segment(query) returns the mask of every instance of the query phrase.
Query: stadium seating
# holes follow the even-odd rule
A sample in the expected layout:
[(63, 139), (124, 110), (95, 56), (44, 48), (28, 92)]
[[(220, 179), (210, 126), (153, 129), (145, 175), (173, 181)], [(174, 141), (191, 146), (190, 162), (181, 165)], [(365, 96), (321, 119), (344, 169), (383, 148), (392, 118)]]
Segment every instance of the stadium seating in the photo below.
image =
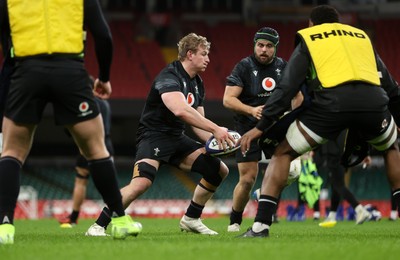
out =
[[(221, 22), (214, 25), (208, 25), (204, 22), (188, 22), (183, 24), (181, 29), (184, 34), (195, 32), (206, 37), (212, 44), (210, 55), (211, 61), (207, 70), (201, 75), (206, 85), (208, 100), (222, 100), (226, 78), (238, 61), (252, 53), (252, 40), (255, 32), (262, 26), (268, 26), (277, 29), (281, 37), (277, 55), (288, 60), (294, 47), (294, 36), (297, 30), (307, 26), (306, 22), (292, 21), (286, 22), (265, 22), (260, 25), (248, 25), (238, 22)], [(144, 98), (154, 77), (170, 60), (171, 55), (164, 57), (162, 47), (155, 40), (139, 38), (136, 37), (132, 21), (114, 22), (110, 26), (113, 32), (115, 49), (113, 66), (111, 74), (114, 91), (113, 98), (117, 99), (124, 98)], [(372, 38), (378, 51), (397, 81), (400, 77), (400, 73), (395, 66), (400, 58), (400, 53), (395, 45), (400, 41), (400, 34), (394, 33), (400, 24), (400, 19), (383, 19), (379, 20), (363, 20), (359, 22), (367, 26), (373, 34)], [(88, 48), (86, 56), (86, 65), (92, 73), (97, 70), (93, 48), (89, 39)]]
[[(157, 174), (153, 186), (126, 210), (131, 214), (158, 217), (162, 216), (177, 217), (184, 213), (196, 186), (201, 176), (197, 174), (186, 174), (172, 167), (162, 166)], [(72, 166), (60, 165), (37, 165), (32, 160), (23, 170), (21, 177), (21, 185), (35, 190), (38, 194), (37, 199), (39, 207), (39, 217), (61, 217), (69, 212), (72, 206), (71, 198), (74, 185), (75, 173)], [(356, 166), (353, 171), (350, 188), (361, 201), (379, 205), (382, 212), (386, 217), (390, 209), (389, 204), (390, 190), (383, 168), (372, 167), (366, 170)], [(213, 211), (207, 212), (212, 208), (222, 214), (229, 214), (232, 200), (233, 191), (238, 181), (239, 175), (237, 169), (234, 164), (229, 164), (230, 173), (217, 190), (212, 199), (207, 205), (211, 206), (204, 215), (214, 215)], [(96, 217), (104, 204), (100, 195), (90, 179), (87, 190), (87, 198), (84, 205), (82, 217)], [(285, 216), (285, 210), (288, 205), (296, 206), (298, 194), (297, 181), (284, 189), (281, 198), (280, 216)], [(120, 188), (131, 182), (131, 168), (127, 165), (117, 164), (118, 175), (117, 176)], [(317, 170), (324, 180), (323, 189), (329, 187), (328, 172), (327, 168), (322, 168)], [(254, 216), (257, 206), (252, 198), (247, 209), (246, 215)], [(322, 210), (329, 205), (326, 191), (320, 205)], [(259, 188), (261, 184), (263, 173), (262, 168), (253, 189)], [(16, 214), (17, 218), (27, 218), (26, 213), (19, 207)], [(311, 209), (307, 209), (308, 215), (312, 214)], [(172, 211), (165, 215), (164, 211)]]
[[(222, 100), (226, 78), (238, 61), (252, 53), (252, 40), (255, 32), (262, 26), (268, 26), (277, 29), (281, 37), (277, 55), (288, 60), (294, 47), (294, 36), (297, 30), (308, 25), (304, 22), (294, 21), (276, 22), (264, 22), (258, 25), (246, 25), (240, 22), (221, 22), (210, 26), (205, 22), (182, 22), (181, 33), (186, 34), (190, 32), (195, 32), (206, 37), (212, 44), (210, 55), (211, 61), (207, 70), (201, 75), (206, 84), (208, 100)], [(111, 77), (113, 88), (113, 99), (141, 99), (145, 98), (150, 87), (153, 79), (158, 73), (171, 59), (171, 55), (164, 57), (163, 47), (154, 40), (142, 37), (136, 32), (134, 20), (112, 20), (110, 26), (114, 41), (114, 51)], [(396, 80), (400, 81), (400, 72), (397, 68), (397, 64), (400, 59), (400, 54), (397, 45), (400, 40), (400, 35), (396, 32), (400, 25), (400, 19), (383, 19), (377, 20), (365, 19), (358, 22), (372, 33), (372, 38), (379, 53)], [(89, 33), (87, 43), (85, 61), (86, 66), (92, 75), (97, 76), (97, 65), (92, 38)]]
[(398, 68), (398, 64), (400, 60), (400, 53), (398, 45), (400, 41), (400, 36), (397, 32), (400, 25), (400, 19), (383, 19), (374, 21), (373, 26), (374, 24), (373, 31), (374, 33), (373, 38), (377, 49), (381, 57), (385, 63), (388, 68), (394, 76), (397, 81), (400, 81), (400, 71)]
[[(31, 186), (38, 190), (38, 199), (70, 199), (74, 185), (75, 173), (73, 167), (59, 166), (39, 166), (32, 165), (24, 168), (21, 178), (21, 185)], [(148, 192), (143, 195), (140, 199), (190, 199), (194, 189), (200, 178), (199, 174), (186, 174), (172, 167), (163, 166), (157, 174), (153, 185)], [(352, 178), (350, 189), (356, 194), (357, 198), (364, 199), (388, 199), (390, 189), (383, 169), (379, 168), (373, 168), (365, 170), (360, 168), (354, 168)], [(230, 173), (218, 189), (213, 198), (219, 200), (231, 199), (233, 190), (238, 180), (238, 173), (236, 167), (230, 166)], [(130, 182), (132, 175), (130, 167), (117, 165), (118, 173), (118, 182), (121, 187), (126, 185)], [(286, 188), (282, 195), (282, 199), (297, 199), (297, 184), (293, 184)], [(94, 200), (100, 200), (101, 198), (90, 179), (86, 198)], [(328, 169), (322, 167), (318, 172), (325, 181), (323, 187), (328, 186), (327, 178), (328, 174)], [(261, 186), (262, 173), (257, 180), (255, 185), (255, 189)]]
[[(41, 165), (30, 164), (22, 171), (21, 181), (21, 185), (30, 186), (37, 190), (39, 199), (57, 200), (62, 199), (71, 199), (71, 195), (73, 190), (75, 177), (75, 172), (72, 165), (68, 167), (64, 165), (60, 166), (54, 165), (45, 166)], [(200, 178), (199, 174), (186, 174), (173, 167), (163, 166), (157, 174), (156, 178), (153, 185), (150, 190), (141, 197), (141, 199), (191, 199), (194, 189)], [(238, 174), (236, 173), (230, 175), (228, 180), (224, 183), (214, 197), (216, 199), (227, 199), (231, 197), (234, 186), (237, 182)], [(127, 185), (130, 181), (132, 177), (131, 168), (124, 166), (122, 167), (118, 166), (118, 182), (121, 187)], [(102, 200), (91, 179), (88, 184), (87, 193), (87, 199), (96, 200)]]

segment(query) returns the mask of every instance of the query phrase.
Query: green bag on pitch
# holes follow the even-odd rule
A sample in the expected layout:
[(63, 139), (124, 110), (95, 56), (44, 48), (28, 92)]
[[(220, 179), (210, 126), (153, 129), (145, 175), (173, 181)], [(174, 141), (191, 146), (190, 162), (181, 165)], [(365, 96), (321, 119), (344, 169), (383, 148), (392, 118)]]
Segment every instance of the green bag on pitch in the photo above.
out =
[(319, 198), (323, 181), (321, 177), (318, 174), (316, 165), (311, 158), (307, 159), (301, 159), (301, 173), (298, 181), (299, 187), (300, 198), (307, 203), (310, 208), (313, 208), (314, 204)]

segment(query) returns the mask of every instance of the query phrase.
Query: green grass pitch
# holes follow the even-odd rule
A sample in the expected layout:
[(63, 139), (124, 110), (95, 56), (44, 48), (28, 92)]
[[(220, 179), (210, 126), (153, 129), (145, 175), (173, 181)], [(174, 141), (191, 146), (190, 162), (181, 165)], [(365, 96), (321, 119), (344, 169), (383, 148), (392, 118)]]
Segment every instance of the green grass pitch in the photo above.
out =
[[(271, 227), (269, 238), (235, 238), (239, 233), (228, 233), (226, 229), (229, 221), (228, 217), (203, 219), (203, 223), (220, 233), (216, 236), (205, 236), (196, 234), (181, 232), (178, 226), (180, 219), (143, 218), (135, 219), (143, 224), (143, 231), (138, 237), (130, 237), (124, 240), (114, 240), (110, 237), (86, 237), (84, 233), (94, 220), (81, 220), (77, 226), (69, 229), (60, 228), (58, 222), (54, 219), (32, 220), (17, 220), (15, 224), (16, 228), (15, 243), (11, 245), (0, 245), (0, 259), (8, 260), (19, 259), (23, 260), (46, 259), (69, 259), (73, 260), (84, 259), (131, 259), (140, 260), (149, 259), (176, 260), (183, 259), (187, 260), (238, 259), (242, 260), (271, 259), (309, 260), (320, 259), (360, 260), (373, 259), (383, 260), (400, 259), (400, 222), (383, 219), (378, 222), (368, 222), (358, 226), (354, 222), (346, 221), (340, 222), (333, 228), (320, 228), (317, 221), (307, 220), (303, 222), (289, 222), (283, 221)], [(242, 225), (243, 232), (252, 224), (252, 219), (245, 219)]]

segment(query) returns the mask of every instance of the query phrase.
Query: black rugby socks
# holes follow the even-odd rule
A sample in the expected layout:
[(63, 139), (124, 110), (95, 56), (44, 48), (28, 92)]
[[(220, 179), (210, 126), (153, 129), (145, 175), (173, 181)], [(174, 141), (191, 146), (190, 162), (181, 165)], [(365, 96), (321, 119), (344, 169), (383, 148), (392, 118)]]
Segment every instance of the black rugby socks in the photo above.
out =
[(103, 159), (88, 161), (89, 166), (89, 170), (91, 174), (93, 181), (96, 187), (102, 196), (103, 200), (107, 205), (111, 212), (115, 213), (119, 216), (124, 216), (125, 214), (121, 199), (122, 197), (119, 188), (116, 176), (116, 170), (111, 157)]
[(12, 157), (4, 157), (0, 159), (0, 224), (7, 224), (5, 223), (13, 224), (14, 217), (14, 213), (18, 197), (20, 186), (20, 171), (22, 167), (22, 163), (16, 159)]

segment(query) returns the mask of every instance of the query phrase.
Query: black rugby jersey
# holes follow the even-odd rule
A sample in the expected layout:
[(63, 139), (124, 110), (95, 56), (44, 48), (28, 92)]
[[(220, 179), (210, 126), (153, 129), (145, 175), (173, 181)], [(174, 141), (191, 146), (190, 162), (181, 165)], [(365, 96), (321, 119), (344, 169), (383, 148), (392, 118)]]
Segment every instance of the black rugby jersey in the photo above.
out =
[[(231, 73), (227, 78), (226, 86), (238, 86), (244, 88), (238, 98), (242, 103), (255, 107), (265, 104), (267, 99), (272, 93), (276, 87), (280, 79), (287, 62), (281, 58), (275, 57), (271, 63), (266, 65), (259, 63), (253, 55), (251, 55), (243, 59), (237, 63)], [(244, 125), (249, 129), (255, 126), (257, 122), (257, 119), (251, 116), (237, 113), (234, 117), (235, 125), (239, 128)]]
[(139, 128), (139, 134), (146, 130), (158, 131), (176, 135), (182, 134), (185, 128), (185, 123), (177, 117), (166, 107), (161, 98), (161, 94), (169, 92), (179, 91), (183, 93), (188, 104), (195, 109), (203, 104), (205, 94), (203, 81), (199, 75), (197, 75), (193, 78), (191, 78), (184, 69), (180, 61), (174, 61), (165, 67), (158, 75), (155, 79), (152, 85), (149, 93), (140, 119)]

